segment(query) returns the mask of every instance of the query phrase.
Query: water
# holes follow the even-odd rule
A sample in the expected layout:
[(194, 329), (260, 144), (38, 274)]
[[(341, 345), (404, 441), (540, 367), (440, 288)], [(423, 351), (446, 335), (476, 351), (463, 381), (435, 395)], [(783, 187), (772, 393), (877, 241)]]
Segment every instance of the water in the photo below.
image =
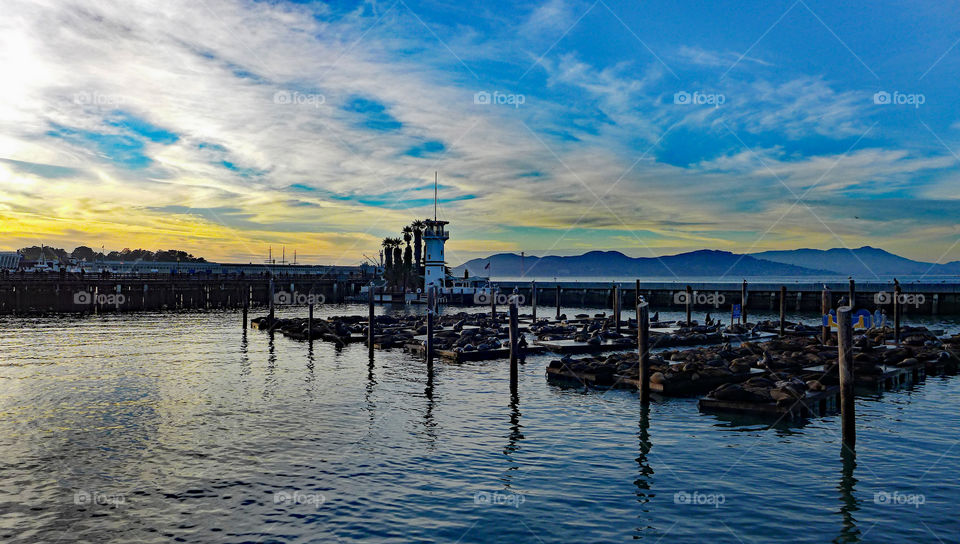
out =
[[(262, 332), (241, 330), (239, 312), (223, 312), (3, 320), (0, 340), (0, 540), (12, 542), (458, 542), (568, 542), (572, 541), (753, 542), (780, 538), (794, 541), (957, 542), (960, 530), (956, 515), (960, 385), (959, 378), (932, 378), (911, 389), (858, 400), (858, 456), (855, 466), (840, 459), (838, 417), (822, 418), (797, 427), (700, 414), (694, 398), (654, 402), (645, 415), (632, 391), (589, 392), (547, 385), (543, 371), (551, 355), (531, 357), (520, 371), (519, 398), (511, 399), (506, 361), (453, 364), (438, 362), (431, 379), (422, 363), (399, 351), (377, 352), (371, 365), (361, 344), (339, 350), (323, 342), (301, 343)], [(317, 314), (365, 313), (365, 306), (328, 306)], [(886, 498), (917, 501), (923, 505), (883, 505)], [(955, 331), (960, 325), (950, 318), (933, 324)]]

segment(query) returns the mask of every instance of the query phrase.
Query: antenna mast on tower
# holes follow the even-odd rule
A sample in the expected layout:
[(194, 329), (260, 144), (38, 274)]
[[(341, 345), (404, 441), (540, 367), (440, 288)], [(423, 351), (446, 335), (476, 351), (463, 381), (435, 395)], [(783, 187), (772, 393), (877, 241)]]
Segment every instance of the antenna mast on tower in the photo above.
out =
[(435, 208), (434, 219), (436, 222), (437, 218), (437, 205), (438, 183), (438, 173), (439, 172), (435, 171)]

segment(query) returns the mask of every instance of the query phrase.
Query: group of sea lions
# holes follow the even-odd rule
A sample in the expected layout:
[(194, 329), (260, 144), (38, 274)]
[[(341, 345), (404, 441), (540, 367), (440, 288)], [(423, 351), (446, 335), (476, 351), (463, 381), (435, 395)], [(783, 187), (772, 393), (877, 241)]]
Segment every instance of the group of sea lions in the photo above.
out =
[[(710, 391), (709, 396), (720, 400), (785, 403), (802, 397), (809, 391), (821, 391), (838, 382), (838, 351), (836, 345), (822, 345), (816, 337), (788, 337), (761, 343), (745, 342), (735, 348), (729, 344), (692, 349), (664, 351), (650, 356), (650, 382), (656, 384), (689, 385), (698, 381), (729, 380)], [(881, 375), (884, 366), (914, 367), (922, 362), (942, 364), (947, 371), (955, 371), (960, 363), (956, 353), (960, 353), (960, 334), (942, 342), (923, 328), (911, 328), (902, 345), (894, 348), (883, 346), (873, 338), (882, 338), (882, 331), (868, 331), (856, 337), (853, 361), (855, 376)], [(572, 358), (568, 356), (551, 362), (549, 367), (555, 370), (562, 369), (572, 374), (596, 376), (598, 380), (609, 377), (615, 382), (617, 376), (639, 376), (638, 357), (635, 351), (599, 357)], [(751, 368), (765, 371), (763, 375), (750, 377)]]

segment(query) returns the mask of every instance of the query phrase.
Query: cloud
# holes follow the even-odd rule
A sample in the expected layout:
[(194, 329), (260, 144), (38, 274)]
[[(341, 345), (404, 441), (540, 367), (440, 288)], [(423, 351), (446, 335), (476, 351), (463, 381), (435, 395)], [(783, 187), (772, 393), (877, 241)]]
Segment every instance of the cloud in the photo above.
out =
[[(369, 4), (345, 12), (324, 6), (236, 0), (212, 4), (172, 0), (160, 12), (153, 1), (42, 1), (10, 3), (0, 25), (0, 62), (6, 74), (0, 97), (0, 219), (8, 247), (32, 237), (63, 243), (182, 248), (209, 258), (249, 260), (281, 242), (319, 260), (359, 259), (414, 218), (432, 215), (432, 177), (441, 172), (440, 216), (454, 222), (452, 247), (467, 252), (490, 248), (610, 247), (691, 247), (750, 245), (791, 206), (790, 190), (808, 190), (818, 203), (847, 198), (900, 197), (921, 176), (929, 191), (947, 192), (934, 179), (939, 171), (956, 167), (951, 157), (872, 141), (851, 153), (824, 180), (816, 181), (869, 126), (861, 93), (843, 89), (819, 75), (769, 73), (765, 60), (745, 59), (760, 71), (748, 79), (676, 81), (658, 62), (602, 61), (570, 45), (541, 59), (546, 83), (509, 81), (528, 67), (528, 51), (544, 52), (591, 5), (552, 1), (516, 17), (494, 12), (469, 24), (434, 19), (403, 6)], [(789, 212), (767, 239), (783, 244), (810, 239), (810, 213)], [(673, 92), (713, 88), (730, 96), (721, 109), (673, 105)], [(678, 54), (690, 64), (706, 68), (729, 59), (731, 54), (685, 47)], [(474, 103), (476, 91), (524, 92), (521, 107)], [(839, 221), (836, 231), (868, 237), (857, 225)], [(754, 149), (751, 153), (729, 134), (731, 130)], [(814, 149), (811, 137), (831, 142)]]

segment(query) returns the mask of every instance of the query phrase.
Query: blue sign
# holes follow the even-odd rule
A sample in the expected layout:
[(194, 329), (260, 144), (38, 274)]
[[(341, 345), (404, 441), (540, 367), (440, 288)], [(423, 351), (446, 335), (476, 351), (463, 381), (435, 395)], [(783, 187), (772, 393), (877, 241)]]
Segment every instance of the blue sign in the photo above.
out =
[(733, 304), (732, 307), (732, 317), (737, 318), (741, 317), (741, 305), (739, 304)]
[[(854, 329), (866, 329), (880, 325), (871, 313), (864, 309), (851, 313), (851, 324)], [(824, 327), (837, 328), (836, 315), (836, 310), (832, 309), (823, 316), (822, 323)]]

